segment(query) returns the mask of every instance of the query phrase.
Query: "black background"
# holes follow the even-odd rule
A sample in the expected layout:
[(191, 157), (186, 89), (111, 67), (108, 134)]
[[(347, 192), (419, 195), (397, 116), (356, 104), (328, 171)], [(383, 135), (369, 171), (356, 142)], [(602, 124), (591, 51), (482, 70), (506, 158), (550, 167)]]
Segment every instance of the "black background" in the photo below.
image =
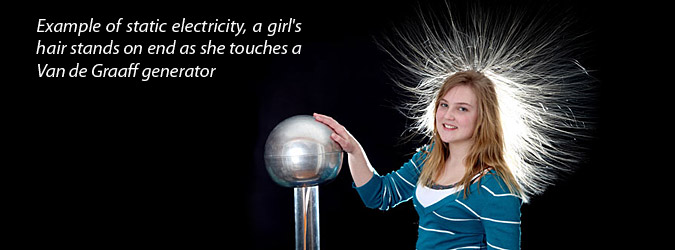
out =
[[(21, 171), (16, 188), (19, 227), (15, 231), (26, 237), (25, 246), (46, 245), (80, 248), (121, 247), (141, 247), (293, 249), (293, 190), (276, 185), (266, 174), (262, 156), (266, 137), (278, 122), (293, 115), (316, 112), (332, 116), (348, 128), (365, 149), (374, 167), (383, 175), (401, 166), (420, 144), (400, 140), (408, 121), (393, 108), (399, 97), (386, 72), (396, 68), (394, 61), (374, 43), (393, 27), (413, 18), (417, 7), (439, 6), (422, 2), (359, 1), (326, 3), (194, 2), (67, 2), (35, 4), (21, 19), (20, 67), (29, 80), (21, 83), (21, 99), (8, 107), (17, 111), (17, 149)], [(652, 192), (648, 181), (633, 174), (639, 166), (656, 166), (653, 147), (644, 146), (663, 117), (656, 112), (659, 98), (648, 98), (650, 78), (635, 65), (655, 64), (643, 55), (658, 44), (646, 39), (654, 34), (645, 24), (650, 16), (634, 6), (576, 1), (517, 1), (512, 4), (523, 8), (550, 4), (553, 8), (570, 9), (580, 31), (590, 31), (583, 39), (586, 53), (579, 59), (597, 80), (597, 125), (587, 158), (576, 171), (522, 207), (522, 249), (568, 249), (653, 244), (656, 240), (637, 241), (646, 232), (637, 223), (649, 218), (635, 215), (644, 207), (644, 196)], [(365, 208), (352, 187), (346, 162), (341, 173), (333, 182), (320, 187), (321, 245), (324, 249), (414, 249), (417, 233), (417, 215), (409, 202), (385, 212)], [(202, 44), (209, 40), (260, 45), (266, 36), (252, 33), (251, 23), (293, 18), (302, 23), (302, 32), (280, 34), (268, 39), (272, 43), (303, 44), (302, 55), (101, 55), (95, 56), (35, 55), (37, 40), (106, 44), (110, 41), (145, 44), (179, 42)], [(183, 17), (208, 20), (212, 18), (233, 19), (247, 24), (247, 34), (240, 38), (218, 34), (83, 34), (82, 38), (72, 34), (35, 33), (38, 17), (60, 22), (87, 21), (92, 17), (102, 23), (119, 19), (176, 22)], [(45, 63), (70, 67), (77, 62), (90, 67), (97, 63), (124, 67), (133, 62), (156, 67), (206, 66), (217, 67), (214, 78), (161, 78), (143, 82), (138, 78), (38, 78), (36, 64)]]

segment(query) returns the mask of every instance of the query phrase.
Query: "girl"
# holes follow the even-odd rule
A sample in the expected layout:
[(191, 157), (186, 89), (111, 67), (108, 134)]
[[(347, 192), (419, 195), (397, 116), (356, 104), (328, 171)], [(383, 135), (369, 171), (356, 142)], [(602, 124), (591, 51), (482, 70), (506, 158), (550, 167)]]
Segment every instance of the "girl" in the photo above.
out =
[(412, 198), (414, 206), (419, 216), (417, 249), (520, 249), (520, 223), (521, 189), (505, 162), (503, 136), (494, 84), (482, 73), (474, 71), (462, 71), (454, 74), (447, 78), (435, 97), (433, 136), (428, 145), (424, 146), (398, 170), (384, 176), (378, 175), (369, 162), (365, 152), (358, 142), (345, 128), (332, 118), (321, 114), (314, 114), (315, 119), (331, 127), (335, 131), (330, 137), (339, 144), (348, 155), (349, 168), (357, 191), (367, 207), (386, 210)]

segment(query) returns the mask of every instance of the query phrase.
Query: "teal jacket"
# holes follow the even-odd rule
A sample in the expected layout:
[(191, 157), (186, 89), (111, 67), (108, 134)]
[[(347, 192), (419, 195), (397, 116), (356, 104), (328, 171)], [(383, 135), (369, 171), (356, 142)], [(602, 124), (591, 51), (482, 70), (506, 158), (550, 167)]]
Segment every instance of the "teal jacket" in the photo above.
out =
[(419, 216), (418, 238), (416, 248), (420, 250), (427, 249), (520, 249), (520, 207), (522, 202), (519, 197), (509, 192), (505, 183), (493, 169), (469, 186), (469, 195), (464, 199), (464, 192), (460, 191), (445, 198), (427, 207), (422, 206), (415, 195), (415, 191), (426, 153), (420, 150), (398, 170), (381, 177), (376, 172), (366, 184), (356, 189), (364, 203), (368, 207), (386, 210), (408, 200), (413, 199), (413, 204)]

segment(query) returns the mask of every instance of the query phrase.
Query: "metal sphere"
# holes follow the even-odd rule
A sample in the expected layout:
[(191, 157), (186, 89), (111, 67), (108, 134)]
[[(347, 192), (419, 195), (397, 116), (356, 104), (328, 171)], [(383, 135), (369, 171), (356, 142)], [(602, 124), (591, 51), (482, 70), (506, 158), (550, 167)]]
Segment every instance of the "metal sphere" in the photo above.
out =
[(304, 187), (317, 185), (334, 179), (338, 174), (341, 168), (343, 153), (342, 148), (329, 137), (334, 132), (327, 126), (315, 120), (313, 116), (299, 115), (288, 118), (277, 125), (267, 138), (264, 156), (266, 168), (273, 180), (280, 185), (287, 187)]

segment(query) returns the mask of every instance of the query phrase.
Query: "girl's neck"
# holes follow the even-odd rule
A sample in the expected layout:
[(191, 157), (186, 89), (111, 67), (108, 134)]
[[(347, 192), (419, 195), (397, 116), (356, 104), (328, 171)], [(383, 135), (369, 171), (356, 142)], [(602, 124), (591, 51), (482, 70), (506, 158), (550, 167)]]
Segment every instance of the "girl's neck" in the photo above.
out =
[(435, 181), (436, 184), (446, 185), (451, 184), (455, 184), (462, 179), (464, 175), (466, 170), (465, 159), (468, 154), (471, 144), (469, 143), (463, 144), (457, 143), (453, 143), (448, 145), (449, 150), (449, 154), (446, 159), (445, 165), (443, 170), (440, 174)]
[(449, 154), (446, 159), (448, 160), (449, 164), (446, 164), (446, 166), (451, 167), (466, 167), (464, 163), (472, 144), (470, 141), (467, 141), (462, 143), (448, 143)]

